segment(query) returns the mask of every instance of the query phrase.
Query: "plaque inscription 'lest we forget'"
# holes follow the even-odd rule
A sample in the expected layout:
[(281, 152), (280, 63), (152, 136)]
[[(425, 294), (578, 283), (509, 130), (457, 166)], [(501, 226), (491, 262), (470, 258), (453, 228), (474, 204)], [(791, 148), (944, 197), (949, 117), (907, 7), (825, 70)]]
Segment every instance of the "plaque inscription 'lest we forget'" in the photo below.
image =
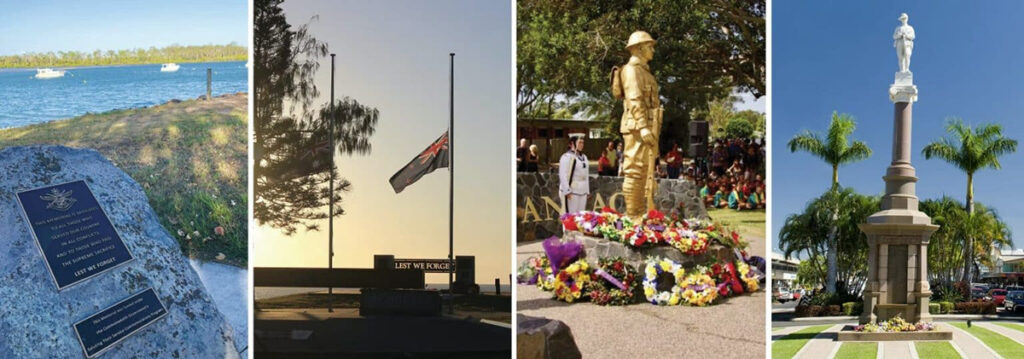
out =
[(133, 257), (84, 180), (70, 182), (19, 192), (17, 196), (35, 239), (58, 290), (61, 290), (133, 260)]

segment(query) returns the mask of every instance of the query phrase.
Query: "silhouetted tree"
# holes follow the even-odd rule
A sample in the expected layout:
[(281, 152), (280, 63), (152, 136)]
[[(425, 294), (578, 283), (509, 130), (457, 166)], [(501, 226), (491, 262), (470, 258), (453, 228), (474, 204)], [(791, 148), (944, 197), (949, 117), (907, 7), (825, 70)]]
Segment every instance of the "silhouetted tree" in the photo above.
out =
[[(342, 216), (341, 194), (352, 189), (351, 182), (338, 177), (337, 168), (309, 171), (313, 160), (329, 161), (329, 156), (354, 153), (365, 154), (371, 151), (369, 137), (373, 135), (378, 118), (378, 110), (360, 104), (354, 99), (344, 98), (335, 102), (333, 114), (329, 102), (323, 105), (315, 104), (321, 93), (314, 83), (313, 77), (320, 68), (320, 62), (328, 53), (328, 46), (309, 34), (307, 25), (292, 29), (280, 6), (283, 0), (257, 0), (255, 4), (254, 25), (254, 167), (254, 217), (258, 223), (278, 228), (291, 236), (300, 226), (306, 230), (318, 230), (317, 221), (328, 218), (328, 202), (333, 194), (335, 202), (334, 216)], [(333, 122), (335, 128), (334, 139), (335, 147), (318, 155), (314, 148), (327, 139), (328, 125)], [(335, 175), (335, 193), (330, 193), (328, 183), (331, 170)]]

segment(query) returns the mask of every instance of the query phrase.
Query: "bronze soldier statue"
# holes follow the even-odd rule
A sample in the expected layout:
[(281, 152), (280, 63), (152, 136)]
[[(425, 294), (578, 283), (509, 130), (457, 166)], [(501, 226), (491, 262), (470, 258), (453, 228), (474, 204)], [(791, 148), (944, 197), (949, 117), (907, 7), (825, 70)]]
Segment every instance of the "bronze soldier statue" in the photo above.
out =
[(658, 154), (658, 141), (663, 111), (658, 94), (658, 86), (649, 68), (648, 62), (653, 58), (655, 41), (646, 31), (636, 31), (630, 35), (626, 48), (632, 54), (628, 62), (620, 68), (613, 69), (612, 78), (613, 96), (623, 99), (623, 112), (620, 127), (624, 142), (622, 173), (624, 177), (623, 192), (626, 205), (626, 215), (638, 219), (646, 213), (648, 209), (654, 208), (653, 195), (656, 190), (655, 165)]

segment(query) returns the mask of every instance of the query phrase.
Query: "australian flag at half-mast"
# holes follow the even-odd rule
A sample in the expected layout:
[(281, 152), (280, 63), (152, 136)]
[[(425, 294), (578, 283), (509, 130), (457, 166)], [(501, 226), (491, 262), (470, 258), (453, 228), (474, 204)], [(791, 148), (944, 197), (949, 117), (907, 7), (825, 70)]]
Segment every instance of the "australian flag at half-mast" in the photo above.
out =
[(445, 133), (415, 158), (391, 177), (389, 181), (396, 193), (400, 193), (404, 188), (418, 180), (425, 175), (434, 171), (435, 169), (449, 166), (449, 151), (448, 130)]

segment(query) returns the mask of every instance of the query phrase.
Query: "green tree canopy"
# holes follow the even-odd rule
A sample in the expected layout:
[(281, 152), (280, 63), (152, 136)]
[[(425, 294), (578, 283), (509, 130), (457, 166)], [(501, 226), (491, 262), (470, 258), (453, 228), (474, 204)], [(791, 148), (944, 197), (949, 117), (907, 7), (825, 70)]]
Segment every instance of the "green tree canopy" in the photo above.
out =
[(662, 143), (685, 142), (686, 126), (694, 109), (706, 107), (715, 100), (728, 97), (733, 90), (753, 93), (757, 97), (765, 95), (765, 0), (720, 1), (712, 2), (692, 0), (649, 0), (645, 1), (519, 0), (517, 4), (517, 114), (534, 113), (536, 108), (547, 106), (551, 98), (564, 98), (573, 101), (583, 97), (604, 102), (599, 118), (617, 122), (621, 112), (621, 104), (610, 96), (609, 74), (612, 67), (625, 64), (630, 56), (624, 47), (630, 33), (639, 30), (647, 31), (658, 41), (652, 65), (665, 109)]
[(750, 138), (754, 131), (754, 125), (750, 123), (747, 119), (739, 117), (731, 118), (726, 126), (725, 131), (727, 138)]

